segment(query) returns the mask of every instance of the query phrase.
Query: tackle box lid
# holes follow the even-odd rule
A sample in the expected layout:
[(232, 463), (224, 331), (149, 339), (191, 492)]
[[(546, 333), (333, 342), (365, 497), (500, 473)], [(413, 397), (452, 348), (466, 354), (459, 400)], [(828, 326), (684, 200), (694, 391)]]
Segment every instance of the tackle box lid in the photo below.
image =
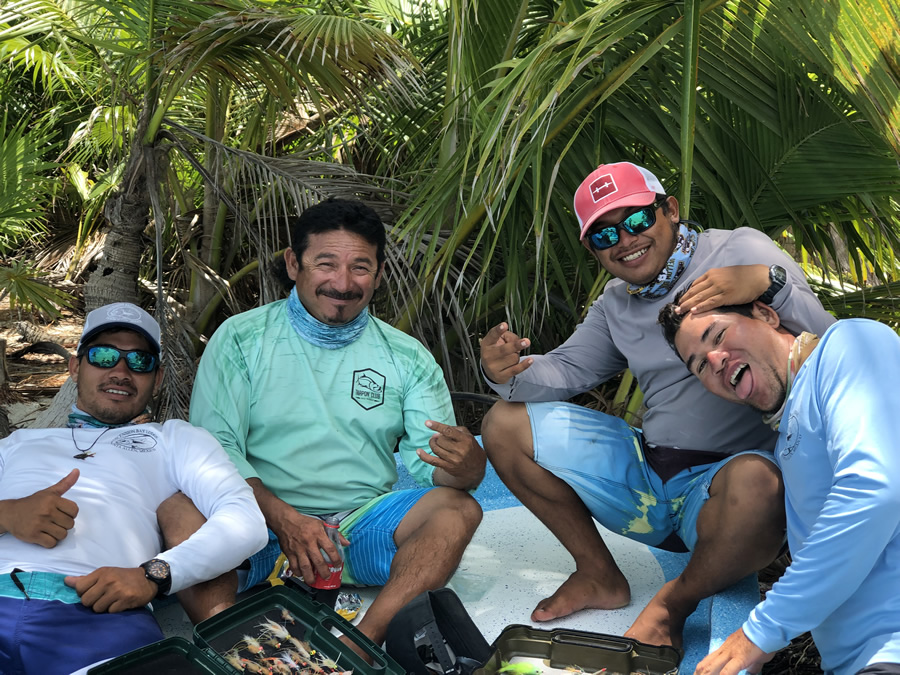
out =
[(674, 647), (648, 645), (625, 637), (560, 628), (549, 630), (536, 629), (530, 626), (514, 624), (506, 627), (492, 644), (493, 655), (482, 667), (474, 671), (474, 675), (493, 675), (497, 673), (513, 675), (552, 675), (556, 673), (594, 675), (631, 675), (636, 672), (645, 675), (677, 675), (682, 652)]
[(224, 660), (217, 656), (209, 653), (182, 637), (170, 637), (150, 644), (114, 658), (90, 669), (87, 675), (232, 675), (232, 670), (226, 666)]
[[(231, 607), (196, 625), (194, 631), (194, 643), (200, 647), (215, 653), (224, 659), (228, 653), (237, 650), (240, 658), (250, 660), (280, 657), (290, 650), (297, 651), (288, 638), (280, 639), (267, 634), (266, 622), (272, 622), (283, 628), (290, 636), (315, 650), (314, 657), (329, 659), (336, 667), (326, 667), (321, 675), (329, 675), (353, 671), (354, 675), (405, 675), (404, 670), (389, 656), (354, 626), (327, 606), (310, 598), (301, 591), (284, 585), (269, 587), (242, 600)], [(332, 627), (347, 636), (373, 660), (372, 664), (367, 663), (332, 632)], [(263, 651), (255, 653), (249, 650), (247, 637), (255, 640)], [(237, 671), (230, 666), (226, 666), (230, 675)], [(259, 637), (268, 637), (273, 644), (268, 644)]]

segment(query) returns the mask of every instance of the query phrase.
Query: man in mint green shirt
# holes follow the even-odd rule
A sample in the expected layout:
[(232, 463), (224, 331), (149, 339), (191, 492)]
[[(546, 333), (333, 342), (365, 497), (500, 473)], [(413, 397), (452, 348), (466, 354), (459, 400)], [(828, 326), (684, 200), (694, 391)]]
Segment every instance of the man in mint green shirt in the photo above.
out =
[[(191, 422), (212, 432), (251, 485), (272, 533), (270, 545), (251, 559), (251, 570), (241, 587), (248, 587), (268, 576), (279, 552), (284, 552), (292, 570), (311, 583), (316, 573), (325, 579), (330, 572), (320, 550), (332, 558), (338, 554), (322, 526), (324, 517), (337, 514), (345, 550), (344, 582), (385, 586), (357, 626), (378, 645), (383, 641), (387, 624), (396, 612), (420, 592), (442, 586), (452, 574), (481, 519), (481, 509), (467, 491), (476, 487), (484, 475), (485, 455), (469, 431), (456, 425), (449, 394), (440, 369), (429, 352), (416, 340), (369, 315), (367, 307), (383, 276), (385, 228), (373, 210), (356, 201), (330, 200), (307, 209), (291, 226), (291, 246), (285, 253), (288, 274), (295, 284), (289, 298), (231, 317), (216, 331), (201, 360), (191, 402)], [(420, 489), (390, 492), (397, 475), (393, 453), (395, 446)]]

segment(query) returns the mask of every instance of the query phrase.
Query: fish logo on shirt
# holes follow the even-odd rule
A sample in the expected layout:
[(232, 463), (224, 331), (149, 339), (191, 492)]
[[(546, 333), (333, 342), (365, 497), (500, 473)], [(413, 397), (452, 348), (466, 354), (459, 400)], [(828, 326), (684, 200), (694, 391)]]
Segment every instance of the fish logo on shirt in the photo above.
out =
[(143, 453), (153, 452), (157, 447), (159, 440), (155, 434), (139, 429), (122, 431), (112, 442), (116, 447), (134, 452)]
[(351, 398), (366, 411), (384, 404), (385, 376), (372, 369), (366, 369), (353, 372)]
[(376, 393), (381, 391), (383, 387), (372, 379), (369, 375), (364, 375), (359, 377), (357, 381), (357, 386), (362, 387), (368, 390)]
[(778, 449), (778, 454), (780, 458), (786, 460), (790, 459), (799, 444), (801, 437), (799, 429), (799, 423), (797, 419), (796, 414), (792, 414), (789, 419), (787, 427), (787, 431), (779, 442), (780, 449)]

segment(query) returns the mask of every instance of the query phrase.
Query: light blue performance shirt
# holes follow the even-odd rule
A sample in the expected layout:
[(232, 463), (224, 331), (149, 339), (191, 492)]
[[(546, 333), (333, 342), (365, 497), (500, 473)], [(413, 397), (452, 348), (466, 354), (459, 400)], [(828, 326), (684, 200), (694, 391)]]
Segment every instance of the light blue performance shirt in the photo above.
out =
[(398, 446), (404, 463), (420, 486), (431, 486), (433, 468), (415, 455), (418, 447), (430, 452), (428, 442), (434, 433), (423, 424), (428, 419), (452, 425), (456, 424), (449, 392), (441, 371), (431, 354), (415, 339), (371, 316), (361, 336), (348, 346), (332, 350), (321, 348), (300, 337), (289, 322), (286, 299), (231, 317), (216, 330), (201, 359), (191, 401), (190, 422), (207, 429), (219, 440), (244, 478), (258, 477), (275, 495), (301, 512), (315, 515), (355, 509), (390, 490), (397, 477), (393, 450)]
[(824, 335), (796, 375), (781, 422), (775, 457), (784, 475), (788, 536), (793, 563), (742, 627), (748, 638), (769, 653), (787, 645), (791, 638), (811, 630), (827, 674), (851, 675), (872, 662), (900, 663), (900, 396), (896, 390), (900, 379), (900, 337), (887, 326), (864, 318), (838, 321)]

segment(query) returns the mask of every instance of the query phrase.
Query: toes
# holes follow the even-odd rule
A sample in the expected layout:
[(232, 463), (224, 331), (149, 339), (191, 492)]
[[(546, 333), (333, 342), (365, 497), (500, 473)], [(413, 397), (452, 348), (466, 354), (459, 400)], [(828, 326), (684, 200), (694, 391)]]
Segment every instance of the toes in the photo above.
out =
[(545, 621), (553, 617), (549, 616), (549, 612), (548, 608), (545, 603), (546, 599), (539, 604), (533, 611), (531, 615), (531, 621)]

